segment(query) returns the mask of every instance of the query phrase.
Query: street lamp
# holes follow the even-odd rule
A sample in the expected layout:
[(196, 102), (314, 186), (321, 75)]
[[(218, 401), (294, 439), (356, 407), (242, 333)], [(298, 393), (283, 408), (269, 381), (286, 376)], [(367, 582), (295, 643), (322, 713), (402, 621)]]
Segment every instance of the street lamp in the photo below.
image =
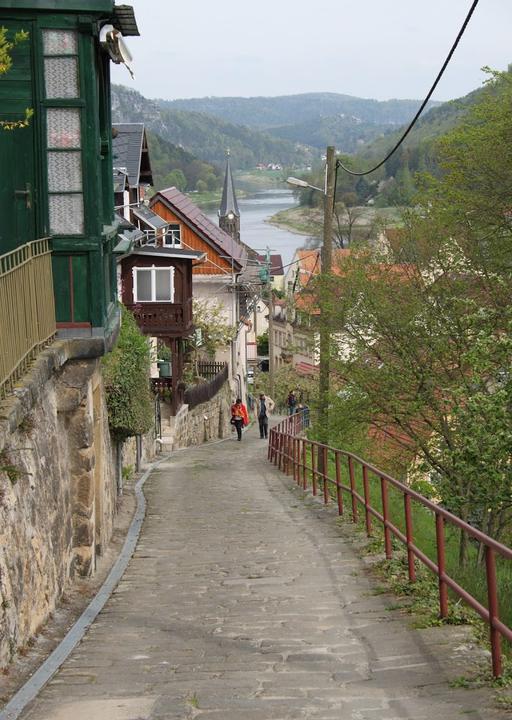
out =
[[(324, 278), (320, 292), (320, 341), (319, 353), (320, 357), (319, 378), (319, 399), (318, 438), (321, 443), (328, 444), (329, 440), (329, 414), (330, 360), (331, 310), (330, 283), (326, 282), (331, 275), (332, 263), (332, 234), (334, 206), (336, 164), (335, 149), (332, 145), (327, 148), (326, 161), (325, 189), (319, 188), (297, 178), (289, 177), (286, 182), (293, 186), (315, 189), (324, 195), (323, 242), (321, 256), (321, 273)], [(324, 456), (319, 447), (318, 468), (321, 473), (325, 472), (324, 463)]]
[(326, 188), (323, 189), (312, 185), (301, 179), (290, 176), (287, 178), (286, 182), (290, 185), (303, 188), (308, 188), (313, 189), (319, 191), (325, 195), (326, 193)]

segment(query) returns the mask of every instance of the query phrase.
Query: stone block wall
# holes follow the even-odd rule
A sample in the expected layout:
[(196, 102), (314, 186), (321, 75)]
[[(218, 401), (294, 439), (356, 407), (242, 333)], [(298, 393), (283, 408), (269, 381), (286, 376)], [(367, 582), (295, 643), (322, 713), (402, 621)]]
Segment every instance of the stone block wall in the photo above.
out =
[(137, 464), (137, 443), (139, 443), (139, 461), (142, 466), (154, 461), (159, 448), (156, 442), (154, 430), (141, 437), (139, 441), (136, 437), (130, 437), (123, 443), (122, 454), (122, 468), (132, 468), (135, 472)]
[(97, 556), (102, 553), (111, 537), (116, 509), (116, 487), (103, 384), (98, 360), (69, 360), (64, 343), (58, 343), (42, 354), (13, 396), (0, 403), (0, 667), (5, 666), (47, 620), (68, 585), (77, 576), (83, 577), (94, 573)]
[(216, 396), (209, 401), (198, 406), (189, 411), (187, 406), (182, 406), (174, 419), (172, 432), (174, 440), (174, 448), (180, 448), (198, 445), (213, 439), (227, 437), (231, 431), (230, 421), (231, 391), (227, 381)]

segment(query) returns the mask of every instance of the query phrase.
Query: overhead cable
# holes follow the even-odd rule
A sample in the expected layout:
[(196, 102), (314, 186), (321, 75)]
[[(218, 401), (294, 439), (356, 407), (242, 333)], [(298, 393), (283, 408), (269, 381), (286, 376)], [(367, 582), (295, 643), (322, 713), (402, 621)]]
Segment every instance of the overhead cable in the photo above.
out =
[(411, 131), (425, 108), (436, 88), (457, 47), (478, 4), (479, 0), (474, 0), (462, 26), (449, 52), (447, 57), (430, 90), (408, 127), (394, 146), (380, 162), (369, 170), (356, 172), (351, 170), (344, 165), (341, 160), (336, 160), (336, 172), (339, 166), (346, 172), (354, 176), (364, 176), (372, 173), (381, 167), (397, 150)]

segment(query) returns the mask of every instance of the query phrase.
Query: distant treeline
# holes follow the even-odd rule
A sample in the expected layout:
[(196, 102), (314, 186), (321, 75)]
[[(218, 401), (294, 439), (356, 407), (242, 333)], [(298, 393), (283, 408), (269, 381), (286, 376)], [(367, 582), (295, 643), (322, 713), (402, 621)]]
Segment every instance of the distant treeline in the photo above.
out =
[[(440, 139), (463, 121), (470, 108), (479, 102), (482, 96), (483, 89), (479, 89), (460, 99), (445, 103), (428, 111), (415, 127), (406, 140), (380, 169), (366, 176), (353, 176), (339, 169), (337, 183), (337, 199), (346, 200), (351, 204), (363, 205), (369, 203), (379, 207), (398, 205), (407, 206), (414, 202), (424, 172), (436, 177), (441, 173), (438, 163), (437, 145)], [(342, 156), (344, 164), (355, 171), (363, 171), (377, 164), (396, 143), (403, 133), (404, 126), (364, 146), (356, 155)], [(317, 206), (322, 199), (314, 191), (304, 190), (299, 192), (300, 204), (307, 206)], [(303, 177), (312, 185), (323, 184), (323, 166), (319, 164)], [(500, 93), (500, 87), (498, 83), (493, 91)]]

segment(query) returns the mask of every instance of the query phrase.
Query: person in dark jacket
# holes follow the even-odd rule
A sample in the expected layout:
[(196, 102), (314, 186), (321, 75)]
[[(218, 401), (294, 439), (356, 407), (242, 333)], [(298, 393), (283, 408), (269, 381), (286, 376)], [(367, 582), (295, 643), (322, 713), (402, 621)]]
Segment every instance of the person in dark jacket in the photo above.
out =
[(297, 402), (297, 398), (294, 391), (292, 390), (288, 393), (287, 401), (288, 415), (292, 415), (294, 414)]
[(271, 398), (262, 393), (261, 392), (256, 407), (261, 440), (268, 437), (268, 415), (273, 411), (275, 404)]

